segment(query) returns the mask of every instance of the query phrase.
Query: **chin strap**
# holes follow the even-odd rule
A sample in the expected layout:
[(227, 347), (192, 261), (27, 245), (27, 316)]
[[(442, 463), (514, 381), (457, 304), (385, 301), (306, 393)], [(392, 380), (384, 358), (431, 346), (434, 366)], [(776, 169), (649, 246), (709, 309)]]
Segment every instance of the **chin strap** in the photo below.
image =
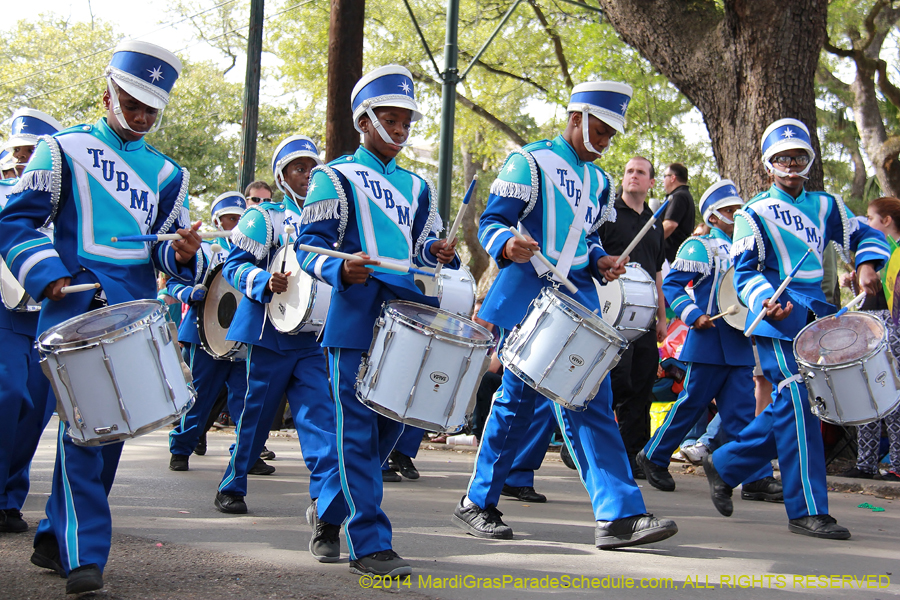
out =
[(302, 208), (305, 198), (296, 193), (284, 179), (283, 172), (280, 168), (276, 175), (276, 185), (280, 190), (291, 198), (291, 200), (298, 204), (298, 207)]
[(589, 138), (588, 123), (590, 114), (586, 105), (582, 110), (582, 126), (583, 144), (586, 149), (599, 157), (602, 156), (606, 149), (599, 151), (592, 145)]
[(813, 158), (801, 172), (793, 173), (785, 172), (775, 167), (770, 158), (763, 161), (767, 171), (781, 177), (788, 177), (796, 175), (804, 179), (810, 179), (807, 175), (811, 168), (814, 162)]
[(138, 131), (131, 128), (124, 116), (119, 101), (118, 92), (118, 88), (111, 77), (107, 77), (107, 87), (113, 112), (121, 126), (126, 130), (141, 135), (146, 135), (157, 131), (160, 127), (162, 120), (162, 114), (164, 109), (159, 109), (156, 120), (149, 130), (145, 131)]
[(734, 223), (734, 221), (733, 220), (726, 217), (722, 214), (720, 213), (718, 209), (712, 210), (712, 214), (716, 215), (719, 220), (724, 223), (729, 225)]
[[(385, 143), (395, 145), (402, 147), (405, 147), (413, 145), (409, 141), (402, 143), (398, 143), (393, 140), (385, 130), (383, 126), (378, 119), (368, 101), (364, 101), (364, 105), (365, 111), (371, 122), (382, 139)], [(412, 130), (410, 129), (410, 135)]]

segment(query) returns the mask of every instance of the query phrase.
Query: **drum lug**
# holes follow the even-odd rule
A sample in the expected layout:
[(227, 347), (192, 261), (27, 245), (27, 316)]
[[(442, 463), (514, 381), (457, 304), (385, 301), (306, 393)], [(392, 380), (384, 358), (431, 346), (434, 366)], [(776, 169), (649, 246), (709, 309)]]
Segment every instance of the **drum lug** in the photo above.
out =
[(369, 365), (368, 358), (368, 354), (363, 352), (359, 370), (357, 374), (357, 379), (361, 381), (364, 380), (366, 374), (368, 370)]
[(172, 336), (171, 331), (168, 325), (169, 324), (168, 317), (163, 325), (159, 326), (159, 330), (160, 336), (163, 340), (164, 345), (168, 345), (172, 340)]
[(115, 374), (112, 361), (103, 348), (103, 361), (115, 391), (121, 414), (129, 430), (129, 434), (133, 432), (130, 422), (130, 416), (125, 405), (124, 399)]
[(67, 370), (64, 364), (58, 364), (56, 368), (60, 380), (63, 384), (69, 397), (72, 406), (74, 423), (77, 429), (82, 430), (85, 426), (83, 417), (79, 409)]
[(94, 432), (99, 435), (106, 435), (118, 430), (118, 426), (115, 424), (107, 427), (98, 427), (94, 428)]
[(419, 381), (432, 348), (433, 337), (429, 336), (429, 342), (425, 349), (421, 358), (420, 363), (412, 388), (411, 388), (405, 404), (405, 409), (408, 410), (412, 403)]
[[(378, 365), (373, 373), (371, 381), (369, 385), (370, 390), (374, 390), (378, 380), (384, 360), (387, 355), (395, 332), (391, 330), (386, 333), (384, 344)], [(383, 319), (378, 319), (381, 323), (380, 326), (383, 327), (385, 323)]]
[(164, 381), (168, 391), (170, 399), (177, 411), (176, 398), (173, 388), (167, 378), (160, 360), (161, 352), (160, 346), (157, 340), (151, 335), (148, 341), (151, 346), (151, 350), (153, 354), (160, 378)]

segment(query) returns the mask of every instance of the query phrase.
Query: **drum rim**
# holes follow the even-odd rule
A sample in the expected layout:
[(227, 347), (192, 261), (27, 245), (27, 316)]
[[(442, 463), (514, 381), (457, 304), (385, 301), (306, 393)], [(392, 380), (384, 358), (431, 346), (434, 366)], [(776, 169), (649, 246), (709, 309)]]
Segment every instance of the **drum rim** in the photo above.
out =
[[(392, 317), (414, 330), (433, 336), (439, 339), (445, 339), (449, 341), (460, 341), (467, 342), (465, 345), (477, 348), (493, 345), (494, 341), (492, 334), (484, 327), (465, 317), (440, 308), (425, 304), (398, 299), (385, 302), (383, 309), (384, 314), (391, 313)], [(464, 321), (474, 329), (480, 332), (485, 336), (486, 340), (479, 340), (442, 331), (435, 331), (397, 311), (393, 307), (401, 305), (416, 307), (426, 307), (451, 318)]]
[(886, 326), (882, 320), (875, 316), (863, 311), (851, 311), (842, 316), (854, 318), (857, 316), (874, 321), (880, 325), (884, 334), (879, 344), (875, 349), (849, 361), (838, 363), (833, 363), (826, 365), (822, 364), (812, 363), (800, 356), (797, 349), (797, 341), (810, 328), (823, 319), (832, 318), (832, 314), (820, 318), (806, 325), (795, 337), (793, 341), (793, 351), (795, 359), (798, 364), (808, 368), (813, 368), (817, 370), (824, 370), (823, 367), (829, 367), (833, 369), (840, 368), (844, 368), (862, 362), (878, 353), (878, 349), (884, 346), (888, 346), (888, 332)]
[[(168, 312), (163, 302), (155, 299), (141, 299), (106, 306), (98, 309), (81, 314), (66, 320), (48, 329), (40, 334), (37, 339), (38, 350), (45, 353), (50, 353), (82, 349), (96, 346), (103, 342), (111, 342), (123, 338), (156, 322), (167, 317)], [(70, 326), (89, 315), (95, 315), (102, 312), (109, 312), (124, 306), (142, 304), (154, 304), (158, 307), (148, 315), (117, 329), (107, 333), (80, 340), (56, 344), (48, 343), (46, 339), (64, 326)]]
[[(620, 341), (626, 346), (629, 342), (614, 326), (606, 322), (600, 315), (593, 312), (573, 298), (563, 293), (555, 287), (551, 286), (545, 286), (536, 300), (537, 301), (544, 297), (565, 313), (582, 321), (583, 325), (590, 329), (602, 337), (606, 337), (608, 333), (614, 334), (614, 339), (609, 341)], [(565, 304), (564, 300), (573, 303), (593, 317), (589, 321), (582, 316), (578, 314)], [(601, 327), (595, 327), (595, 321), (601, 325)], [(530, 308), (526, 316), (530, 313)], [(522, 320), (524, 323), (525, 317)]]
[(33, 299), (15, 277), (4, 260), (0, 257), (0, 271), (5, 271), (9, 273), (18, 288), (22, 291), (22, 295), (18, 302), (14, 305), (7, 300), (7, 296), (4, 292), (5, 286), (0, 285), (0, 301), (9, 311), (20, 313), (24, 313), (39, 312), (43, 306), (35, 300), (35, 304), (29, 304)]
[[(200, 342), (201, 349), (214, 358), (224, 360), (240, 360), (231, 358), (244, 346), (244, 343), (235, 341), (233, 346), (226, 353), (222, 354), (217, 353), (212, 350), (202, 324), (204, 319), (206, 302), (204, 301), (197, 306), (197, 331)], [(213, 281), (217, 274), (223, 270), (225, 262), (221, 262), (216, 265), (209, 271), (204, 279), (204, 285), (209, 289), (209, 284)], [(238, 306), (243, 299), (243, 297), (237, 289), (234, 290), (239, 297)], [(231, 283), (226, 281), (229, 285)]]
[[(321, 328), (325, 324), (325, 319), (320, 320), (316, 319), (307, 319), (312, 313), (318, 291), (318, 279), (310, 275), (304, 270), (300, 268), (296, 276), (301, 277), (304, 275), (309, 278), (314, 282), (310, 296), (310, 301), (307, 305), (304, 317), (297, 326), (290, 330), (278, 328), (277, 321), (272, 315), (274, 308), (276, 299), (279, 295), (288, 293), (288, 291), (273, 295), (271, 299), (266, 305), (266, 314), (273, 327), (280, 333), (291, 335), (296, 335), (303, 332), (302, 329), (309, 326)], [(282, 251), (288, 251), (292, 249), (292, 246), (283, 246), (276, 251), (271, 264), (279, 264)]]

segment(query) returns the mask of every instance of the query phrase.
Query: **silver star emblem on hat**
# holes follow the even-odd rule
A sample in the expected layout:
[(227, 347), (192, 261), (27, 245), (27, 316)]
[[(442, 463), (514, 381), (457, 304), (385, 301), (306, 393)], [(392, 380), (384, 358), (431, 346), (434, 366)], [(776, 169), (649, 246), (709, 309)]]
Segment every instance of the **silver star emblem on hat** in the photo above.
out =
[(161, 65), (153, 69), (147, 69), (150, 74), (150, 78), (155, 84), (158, 80), (163, 79), (162, 71), (162, 67)]
[(733, 186), (729, 188), (729, 191), (732, 195), (737, 196), (738, 194), (737, 189)]
[(404, 94), (409, 94), (411, 89), (410, 85), (409, 84), (405, 79), (399, 87), (403, 90)]
[(303, 148), (309, 151), (313, 151), (316, 149), (315, 148), (311, 143), (307, 142), (306, 143)]
[(623, 115), (625, 113), (628, 105), (628, 104), (627, 100), (626, 102), (623, 102), (620, 108), (620, 109)]
[(790, 139), (794, 137), (795, 137), (795, 134), (790, 128), (786, 128), (782, 135), (782, 137)]

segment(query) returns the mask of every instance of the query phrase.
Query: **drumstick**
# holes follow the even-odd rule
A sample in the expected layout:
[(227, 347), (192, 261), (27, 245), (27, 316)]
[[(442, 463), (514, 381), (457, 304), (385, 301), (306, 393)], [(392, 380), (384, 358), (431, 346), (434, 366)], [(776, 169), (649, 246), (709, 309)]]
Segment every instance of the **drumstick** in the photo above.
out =
[(738, 313), (740, 309), (737, 305), (730, 305), (726, 310), (710, 318), (710, 321), (713, 321), (728, 315), (733, 315)]
[[(549, 269), (563, 284), (568, 289), (573, 293), (578, 293), (578, 288), (572, 284), (570, 280), (557, 269), (554, 264), (547, 259), (539, 250), (533, 250), (534, 255), (546, 265)], [(528, 240), (514, 227), (509, 227), (509, 230), (515, 237), (521, 241), (527, 242)]]
[[(289, 239), (288, 226), (289, 225), (285, 224), (283, 233), (284, 239), (284, 245), (287, 246)], [(285, 272), (286, 262), (288, 252), (289, 251), (285, 250), (280, 270), (282, 274)]]
[[(466, 192), (462, 201), (462, 203), (456, 217), (446, 238), (446, 239), (450, 244), (455, 237), (459, 227), (465, 214), (470, 200), (476, 186), (478, 176), (474, 175), (469, 187)], [(436, 268), (434, 277), (437, 278), (439, 275), (443, 265), (442, 263), (438, 263)]]
[[(352, 261), (356, 261), (365, 260), (358, 256), (342, 252), (311, 246), (304, 244), (298, 244), (297, 249), (304, 251)], [(424, 275), (430, 277), (434, 274), (432, 270), (427, 270), (403, 266), (385, 262), (378, 262), (378, 266), (404, 273), (412, 273)]]
[[(146, 242), (169, 241), (174, 241), (183, 239), (181, 235), (176, 233), (169, 234), (156, 234), (112, 237), (110, 241), (115, 242)], [(217, 231), (215, 232), (197, 232), (201, 239), (227, 238), (231, 236), (231, 232), (223, 231)]]
[(102, 284), (98, 283), (94, 283), (90, 284), (83, 284), (71, 285), (62, 287), (60, 291), (64, 294), (76, 293), (100, 288)]
[[(770, 305), (774, 304), (790, 283), (808, 256), (812, 253), (812, 249), (809, 249), (803, 256), (775, 292), (773, 296), (769, 299)], [(750, 337), (755, 329), (766, 315), (765, 306), (748, 329), (745, 332), (745, 337)]]
[(620, 267), (624, 262), (626, 258), (656, 222), (667, 206), (670, 201), (667, 199), (657, 210), (642, 228), (621, 254), (615, 264), (616, 267)]
[(863, 302), (866, 296), (866, 292), (863, 291), (850, 301), (847, 305), (843, 307), (832, 316), (836, 319), (843, 315), (851, 309), (856, 307)]

